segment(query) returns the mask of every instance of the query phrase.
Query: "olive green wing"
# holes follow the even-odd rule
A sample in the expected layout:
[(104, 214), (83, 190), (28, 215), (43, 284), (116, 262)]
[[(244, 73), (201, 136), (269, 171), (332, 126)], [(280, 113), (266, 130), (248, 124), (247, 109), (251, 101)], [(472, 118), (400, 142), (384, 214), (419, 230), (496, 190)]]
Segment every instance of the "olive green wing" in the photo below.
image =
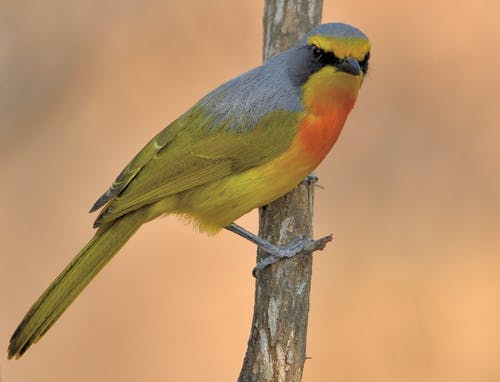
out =
[(121, 172), (117, 177), (111, 186), (94, 204), (90, 210), (91, 213), (99, 209), (112, 200), (121, 193), (142, 169), (145, 166), (156, 156), (158, 152), (164, 148), (173, 140), (176, 135), (184, 126), (181, 118), (179, 118), (160, 132), (139, 152)]
[(236, 132), (225, 128), (228, 122), (215, 125), (212, 119), (202, 112), (191, 112), (169, 126), (150, 142), (133, 160), (119, 176), (111, 188), (96, 202), (97, 208), (108, 201), (108, 204), (96, 220), (95, 227), (105, 224), (125, 214), (164, 198), (251, 168), (263, 163), (283, 153), (290, 145), (295, 135), (297, 126), (301, 113), (279, 110), (267, 114), (254, 128), (244, 132)]

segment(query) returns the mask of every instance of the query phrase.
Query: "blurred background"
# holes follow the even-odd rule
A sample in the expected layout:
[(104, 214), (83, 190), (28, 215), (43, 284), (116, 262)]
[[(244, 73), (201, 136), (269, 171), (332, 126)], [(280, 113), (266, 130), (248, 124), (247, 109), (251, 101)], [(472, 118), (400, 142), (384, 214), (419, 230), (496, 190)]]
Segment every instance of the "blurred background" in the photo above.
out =
[[(371, 69), (357, 104), (336, 147), (317, 171), (323, 188), (316, 192), (315, 232), (317, 237), (334, 232), (335, 239), (325, 252), (315, 253), (307, 356), (303, 381), (500, 381), (500, 157), (499, 105), (500, 101), (498, 0), (437, 0), (432, 2), (339, 0), (324, 1), (323, 22), (344, 21), (360, 27), (373, 41)], [(0, 2), (0, 233), (0, 350), (6, 349), (10, 335), (32, 303), (91, 236), (94, 217), (86, 212), (131, 157), (157, 132), (215, 86), (261, 63), (263, 1), (180, 1), (5, 1)], [(145, 225), (77, 300), (50, 332), (19, 361), (0, 360), (1, 381), (234, 381), (239, 373), (250, 329), (254, 288), (252, 275), (255, 247), (228, 232), (209, 238), (170, 216)], [(258, 215), (254, 211), (239, 222), (256, 232)]]

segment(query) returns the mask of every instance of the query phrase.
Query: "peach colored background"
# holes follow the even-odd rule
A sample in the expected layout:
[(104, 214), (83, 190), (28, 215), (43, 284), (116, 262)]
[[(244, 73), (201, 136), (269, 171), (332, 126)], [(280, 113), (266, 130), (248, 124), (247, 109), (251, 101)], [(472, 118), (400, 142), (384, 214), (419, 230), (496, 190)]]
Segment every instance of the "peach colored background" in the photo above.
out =
[[(323, 21), (345, 21), (361, 27), (371, 38), (373, 47), (371, 72), (334, 153), (317, 169), (323, 189), (317, 191), (315, 229), (317, 236), (334, 232), (336, 241), (326, 251), (315, 255), (308, 347), (304, 381), (435, 381), (500, 382), (500, 131), (498, 122), (500, 101), (498, 0), (413, 2), (390, 0), (373, 1), (325, 1)], [(0, 212), (0, 349), (6, 349), (9, 336), (30, 305), (92, 234), (93, 216), (86, 212), (131, 157), (158, 131), (212, 88), (261, 62), (262, 1), (53, 1), (2, 2), (0, 6)], [(250, 273), (254, 260), (254, 246), (228, 233), (208, 238), (173, 218), (164, 218), (144, 227), (90, 286), (49, 333), (19, 361), (0, 360), (1, 381), (234, 381), (238, 375), (250, 327), (254, 284)], [(255, 212), (239, 221), (250, 229), (257, 229)]]

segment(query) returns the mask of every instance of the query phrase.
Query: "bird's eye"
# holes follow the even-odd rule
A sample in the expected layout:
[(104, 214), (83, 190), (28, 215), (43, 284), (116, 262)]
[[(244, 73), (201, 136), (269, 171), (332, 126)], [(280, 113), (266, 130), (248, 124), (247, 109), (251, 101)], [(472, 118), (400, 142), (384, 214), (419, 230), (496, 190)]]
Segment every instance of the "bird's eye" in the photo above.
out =
[(324, 53), (324, 51), (316, 46), (314, 45), (312, 45), (311, 52), (311, 57), (314, 62), (318, 62), (322, 57)]

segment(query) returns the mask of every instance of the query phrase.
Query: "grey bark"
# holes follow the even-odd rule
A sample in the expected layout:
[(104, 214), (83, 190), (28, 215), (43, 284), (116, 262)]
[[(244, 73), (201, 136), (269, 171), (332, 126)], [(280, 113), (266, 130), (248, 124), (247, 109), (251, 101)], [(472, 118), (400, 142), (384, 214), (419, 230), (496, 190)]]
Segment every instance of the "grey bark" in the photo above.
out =
[[(254, 314), (247, 351), (239, 378), (239, 382), (286, 382), (297, 382), (301, 380), (306, 354), (306, 342), (312, 267), (312, 253), (308, 252), (281, 261), (264, 269), (258, 273), (256, 280)], [(314, 181), (305, 180), (288, 194), (259, 210), (259, 236), (277, 245), (285, 245), (300, 237), (312, 237), (312, 223), (314, 192)], [(264, 44), (263, 55), (265, 60), (295, 44), (299, 39), (321, 21), (322, 0), (266, 0), (264, 14)], [(316, 248), (321, 249), (331, 237), (323, 238)], [(257, 262), (266, 255), (262, 250), (258, 250)]]

